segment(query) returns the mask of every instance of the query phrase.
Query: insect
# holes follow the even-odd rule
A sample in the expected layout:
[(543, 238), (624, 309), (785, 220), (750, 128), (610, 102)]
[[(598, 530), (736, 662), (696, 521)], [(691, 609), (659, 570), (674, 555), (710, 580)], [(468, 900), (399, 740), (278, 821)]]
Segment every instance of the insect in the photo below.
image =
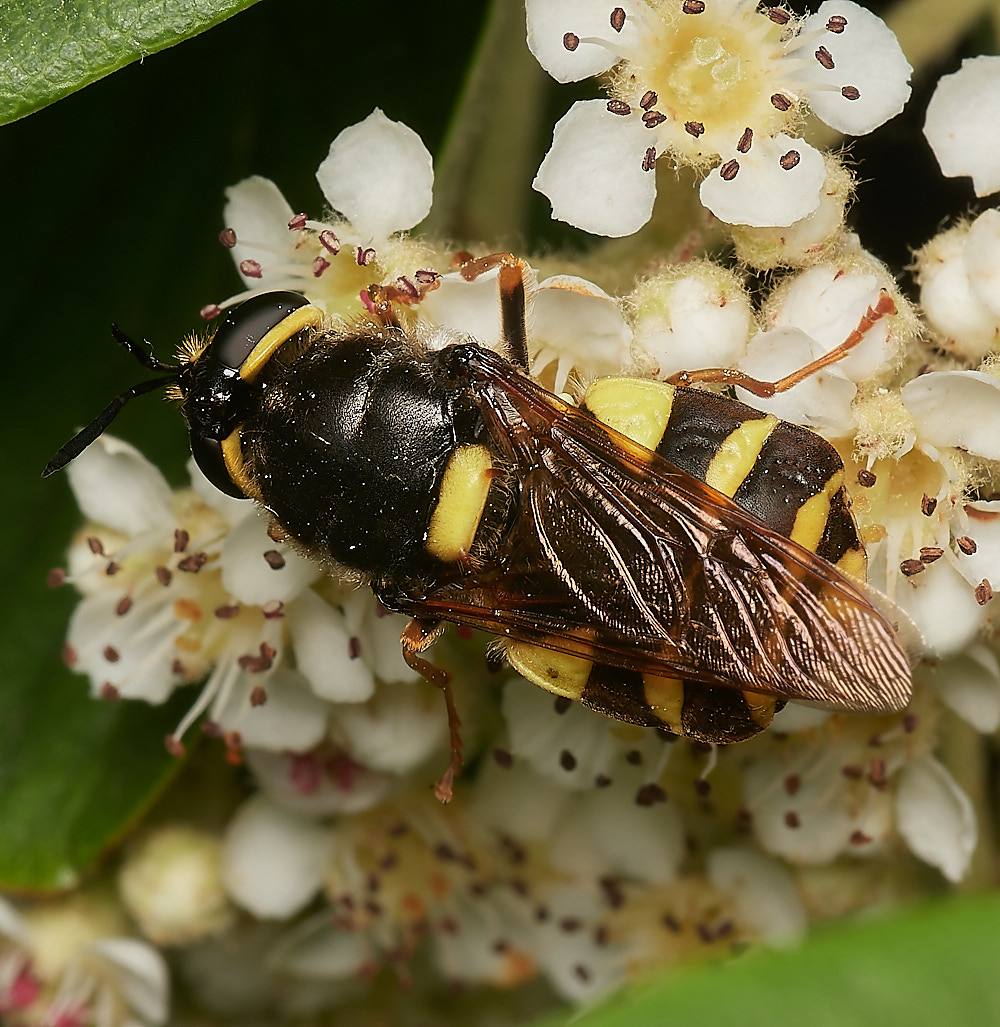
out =
[(45, 474), (61, 468), (99, 435), (129, 398), (168, 383), (180, 400), (198, 465), (222, 492), (258, 501), (289, 540), (322, 561), (361, 573), (385, 607), (412, 617), (401, 640), (406, 661), (446, 692), (453, 758), (437, 792), (446, 799), (460, 761), (459, 721), (444, 672), (421, 656), (450, 621), (491, 632), (513, 668), (540, 686), (615, 718), (714, 743), (740, 742), (764, 729), (789, 698), (842, 711), (880, 713), (904, 709), (910, 697), (910, 665), (893, 629), (862, 588), (866, 563), (836, 451), (817, 435), (725, 397), (689, 387), (700, 380), (733, 381), (771, 395), (842, 356), (892, 304), (886, 296), (842, 346), (775, 385), (723, 370), (680, 374), (671, 383), (625, 377), (598, 379), (576, 405), (546, 391), (528, 375), (523, 262), (497, 253), (464, 265), (469, 279), (498, 266), (501, 318), (509, 358), (469, 341), (427, 353), (399, 323), (391, 288), (371, 287), (372, 318), (335, 329), (300, 294), (258, 294), (230, 312), (208, 345), (176, 366), (161, 363), (117, 330), (116, 336), (146, 367), (166, 373), (121, 395), (54, 457)]

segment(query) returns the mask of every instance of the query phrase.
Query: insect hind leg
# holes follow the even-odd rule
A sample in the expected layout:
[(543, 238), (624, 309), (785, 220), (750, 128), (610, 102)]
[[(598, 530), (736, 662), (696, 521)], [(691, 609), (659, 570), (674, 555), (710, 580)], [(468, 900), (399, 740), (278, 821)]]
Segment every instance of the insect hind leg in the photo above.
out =
[(502, 334), (510, 359), (527, 371), (530, 363), (527, 341), (526, 306), (526, 280), (529, 268), (528, 263), (510, 253), (498, 252), (478, 258), (471, 258), (463, 262), (460, 268), (461, 275), (470, 282), (494, 268), (499, 266), (498, 281)]
[(429, 682), (441, 690), (446, 702), (450, 740), (450, 757), (448, 766), (434, 786), (435, 795), (443, 803), (449, 802), (453, 792), (453, 783), (462, 766), (462, 755), (461, 722), (454, 699), (451, 683), (451, 674), (419, 655), (432, 645), (444, 630), (444, 622), (414, 618), (408, 623), (401, 636), (402, 653), (407, 664)]
[(668, 378), (669, 384), (687, 386), (703, 382), (719, 383), (740, 386), (758, 397), (767, 399), (780, 392), (786, 391), (822, 369), (839, 361), (851, 350), (860, 343), (869, 329), (885, 316), (895, 314), (898, 309), (886, 290), (881, 290), (876, 304), (868, 308), (856, 327), (844, 341), (810, 363), (775, 382), (764, 382), (737, 370), (721, 368), (711, 368), (698, 371), (681, 371)]

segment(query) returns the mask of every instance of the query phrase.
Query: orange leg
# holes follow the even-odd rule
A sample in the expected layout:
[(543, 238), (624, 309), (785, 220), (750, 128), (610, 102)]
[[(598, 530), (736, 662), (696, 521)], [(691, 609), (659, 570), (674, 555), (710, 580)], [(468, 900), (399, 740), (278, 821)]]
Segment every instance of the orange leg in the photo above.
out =
[(883, 289), (875, 306), (869, 307), (857, 326), (844, 341), (820, 357), (776, 382), (763, 382), (736, 370), (720, 368), (715, 368), (692, 372), (682, 371), (671, 376), (668, 380), (671, 384), (687, 386), (700, 382), (724, 383), (739, 386), (762, 398), (769, 398), (776, 393), (786, 391), (820, 370), (842, 359), (847, 353), (861, 342), (866, 332), (884, 316), (896, 313), (895, 303)]
[(445, 629), (441, 621), (412, 619), (408, 624), (401, 637), (402, 653), (407, 664), (443, 692), (446, 703), (450, 736), (450, 758), (448, 766), (434, 786), (435, 795), (443, 803), (449, 802), (452, 797), (454, 779), (461, 770), (462, 760), (461, 754), (462, 742), (460, 731), (461, 724), (451, 687), (451, 675), (422, 657), (420, 653), (429, 648)]

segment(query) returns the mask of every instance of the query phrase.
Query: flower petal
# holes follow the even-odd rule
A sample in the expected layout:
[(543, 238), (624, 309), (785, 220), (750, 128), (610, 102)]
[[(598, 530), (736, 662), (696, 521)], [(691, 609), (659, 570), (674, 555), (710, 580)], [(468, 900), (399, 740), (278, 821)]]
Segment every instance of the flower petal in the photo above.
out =
[(258, 794), (247, 801), (237, 812), (228, 826), (223, 848), (222, 871), (224, 885), (233, 900), (259, 918), (287, 918), (303, 908), (320, 887), (324, 865), (331, 848), (331, 835), (324, 827), (278, 806), (265, 796)]
[(983, 197), (1000, 189), (1000, 135), (995, 128), (1000, 122), (1000, 56), (981, 56), (964, 60), (959, 71), (941, 78), (928, 105), (924, 129), (924, 133), (936, 156), (943, 174), (949, 177), (968, 175), (972, 177), (976, 194)]
[(290, 602), (323, 574), (320, 566), (284, 545), (273, 541), (267, 534), (268, 520), (266, 515), (256, 511), (235, 525), (223, 542), (221, 557), (223, 585), (240, 602), (262, 606), (271, 602)]
[[(252, 289), (279, 287), (285, 276), (284, 266), (293, 260), (298, 234), (289, 230), (288, 225), (294, 212), (274, 182), (261, 176), (251, 176), (226, 190), (226, 203), (223, 215), (225, 225), (236, 233), (236, 244), (229, 252), (247, 286)], [(244, 274), (242, 266), (247, 259), (260, 266), (260, 272), (251, 275)]]
[(953, 659), (932, 664), (922, 663), (916, 671), (920, 681), (937, 689), (945, 703), (982, 734), (992, 734), (1000, 724), (1000, 665), (996, 654), (984, 645), (977, 643)]
[[(785, 391), (766, 400), (738, 387), (736, 391), (738, 398), (752, 406), (797, 424), (826, 429), (837, 435), (846, 435), (853, 423), (851, 404), (858, 389), (835, 364), (812, 375)], [(774, 382), (802, 367), (826, 351), (823, 347), (803, 331), (794, 327), (783, 327), (759, 333), (751, 340), (737, 366), (742, 371), (761, 381)]]
[(994, 316), (1000, 317), (1000, 211), (992, 208), (982, 213), (970, 227), (964, 253), (964, 261), (971, 289), (977, 300), (988, 308)]
[(577, 101), (555, 126), (552, 145), (545, 157), (532, 184), (533, 188), (547, 196), (552, 204), (552, 217), (596, 235), (618, 237), (633, 234), (651, 218), (655, 192), (655, 175), (643, 169), (644, 156), (649, 145), (648, 133), (639, 118), (611, 115), (604, 100)]
[(148, 531), (173, 531), (172, 492), (161, 472), (131, 445), (111, 435), (104, 434), (68, 465), (67, 470), (71, 487), (79, 507), (88, 520), (128, 535), (138, 535)]
[(534, 294), (532, 303), (533, 317), (532, 346), (537, 347), (538, 357), (532, 362), (535, 374), (550, 363), (557, 362), (558, 366), (554, 386), (554, 392), (563, 392), (570, 371), (575, 368), (583, 380), (620, 373), (630, 356), (631, 333), (616, 302), (596, 285), (582, 278), (570, 275), (557, 275), (544, 280)]
[(167, 1022), (169, 999), (169, 976), (166, 962), (160, 952), (150, 944), (133, 938), (105, 938), (93, 943), (92, 948), (108, 964), (115, 989), (121, 994), (129, 1008), (140, 1016), (144, 1024), (159, 1024)]
[(785, 867), (764, 855), (747, 848), (734, 847), (714, 849), (708, 855), (706, 868), (709, 879), (719, 890), (731, 895), (735, 900), (740, 920), (753, 928), (770, 944), (787, 944), (800, 938), (807, 925), (806, 914), (791, 875)]
[(978, 635), (986, 614), (984, 607), (977, 604), (973, 590), (963, 576), (946, 561), (942, 560), (928, 566), (923, 572), (903, 580), (895, 596), (895, 601), (912, 620), (922, 636), (928, 654), (942, 658), (955, 656), (973, 642)]
[(649, 372), (655, 377), (666, 378), (679, 371), (715, 367), (734, 367), (744, 352), (754, 326), (753, 313), (747, 296), (735, 275), (706, 262), (683, 268), (679, 273), (651, 279), (639, 285), (628, 301), (635, 312), (633, 346), (638, 362), (647, 366), (652, 362)]
[(365, 120), (342, 131), (332, 143), (327, 157), (319, 166), (316, 177), (325, 196), (332, 206), (349, 220), (355, 229), (372, 241), (384, 240), (393, 233), (411, 228), (428, 214), (432, 201), (433, 169), (431, 156), (417, 133), (404, 124), (389, 120), (377, 107)]
[(351, 634), (341, 613), (308, 588), (286, 609), (286, 623), (292, 642), (298, 668), (307, 678), (314, 692), (323, 699), (335, 702), (364, 702), (374, 693), (373, 671), (362, 656), (352, 657)]
[(804, 141), (780, 133), (774, 137), (756, 139), (748, 153), (734, 152), (709, 174), (700, 187), (701, 203), (725, 223), (758, 227), (789, 226), (813, 213), (819, 205), (820, 195), (826, 176), (825, 162), (821, 153)]
[(946, 769), (934, 757), (924, 756), (911, 761), (905, 765), (900, 773), (895, 805), (898, 829), (913, 853), (926, 862), (937, 867), (949, 881), (958, 882), (964, 876), (976, 845), (978, 834), (974, 810), (971, 802)]
[[(822, 44), (831, 57), (832, 67), (814, 64), (806, 93), (812, 111), (829, 126), (847, 134), (860, 135), (870, 132), (902, 111), (910, 95), (909, 78), (913, 70), (907, 61), (895, 35), (880, 18), (851, 0), (826, 0), (805, 23), (802, 33), (812, 33), (822, 29), (834, 15), (846, 19), (846, 26), (838, 32), (827, 31)], [(794, 55), (811, 61), (815, 40)], [(861, 95), (850, 100), (841, 90), (852, 86)]]
[(979, 456), (995, 460), (1000, 459), (1000, 380), (980, 371), (942, 371), (923, 374), (907, 383), (901, 390), (903, 402), (915, 419), (921, 440), (937, 447), (958, 447)]
[(316, 746), (325, 736), (330, 706), (315, 695), (304, 676), (291, 668), (279, 667), (266, 678), (266, 703), (252, 707), (249, 697), (251, 688), (257, 683), (250, 674), (244, 675), (243, 687), (234, 689), (223, 709), (214, 711), (214, 718), (223, 730), (238, 730), (244, 746), (276, 751), (302, 751)]
[[(616, 40), (627, 47), (638, 29), (635, 20), (628, 18), (629, 2), (618, 4), (626, 13), (625, 24), (620, 34), (612, 29), (609, 16), (613, 7), (605, 0), (526, 0), (527, 42), (529, 49), (543, 69), (559, 82), (565, 83), (579, 80), (608, 70), (619, 59), (615, 48)], [(569, 50), (563, 42), (568, 32), (581, 40), (575, 49)], [(606, 42), (608, 46), (586, 41), (586, 37), (597, 37)]]

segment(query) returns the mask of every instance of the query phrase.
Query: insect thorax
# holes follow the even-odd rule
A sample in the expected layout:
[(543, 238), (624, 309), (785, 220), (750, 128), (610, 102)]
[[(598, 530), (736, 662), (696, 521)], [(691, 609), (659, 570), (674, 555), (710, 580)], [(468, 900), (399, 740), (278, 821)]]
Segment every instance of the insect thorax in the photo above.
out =
[(286, 531), (319, 556), (374, 576), (390, 575), (403, 566), (412, 573), (424, 552), (422, 544), (450, 454), (459, 446), (475, 441), (484, 430), (477, 406), (465, 385), (443, 370), (435, 354), (418, 354), (398, 338), (361, 335), (333, 340), (319, 333), (310, 345), (291, 359), (271, 361), (261, 379), (260, 412), (242, 427), (244, 458), (265, 503)]

